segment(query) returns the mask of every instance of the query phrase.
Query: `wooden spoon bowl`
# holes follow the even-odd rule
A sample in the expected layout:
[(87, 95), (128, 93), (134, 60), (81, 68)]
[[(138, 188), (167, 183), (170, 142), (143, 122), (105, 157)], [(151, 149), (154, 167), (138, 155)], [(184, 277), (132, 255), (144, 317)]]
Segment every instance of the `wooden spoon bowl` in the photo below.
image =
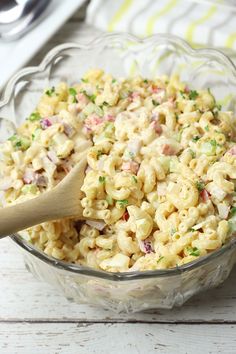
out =
[(83, 183), (87, 160), (85, 154), (84, 154), (82, 159), (55, 188), (36, 197), (27, 201), (15, 205), (0, 209), (0, 238), (4, 237), (37, 224), (48, 221), (69, 217), (75, 217), (79, 220), (84, 220), (82, 213), (83, 209), (80, 201), (82, 193), (80, 189)]

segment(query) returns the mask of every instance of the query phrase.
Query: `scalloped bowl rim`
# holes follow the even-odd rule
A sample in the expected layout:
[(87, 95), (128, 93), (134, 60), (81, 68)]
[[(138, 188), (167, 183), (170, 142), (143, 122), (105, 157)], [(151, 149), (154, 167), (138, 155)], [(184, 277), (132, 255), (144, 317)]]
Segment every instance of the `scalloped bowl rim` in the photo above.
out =
[[(2, 98), (0, 101), (0, 110), (9, 103), (16, 83), (20, 79), (26, 75), (43, 72), (54, 56), (67, 49), (82, 49), (87, 50), (98, 47), (106, 41), (115, 40), (130, 40), (138, 44), (146, 44), (166, 42), (177, 44), (186, 52), (197, 57), (210, 57), (222, 62), (229, 68), (236, 82), (236, 67), (230, 58), (217, 49), (208, 48), (202, 49), (194, 49), (184, 40), (178, 36), (167, 34), (158, 34), (143, 38), (139, 38), (133, 35), (126, 33), (114, 33), (110, 34), (104, 34), (97, 37), (87, 44), (71, 43), (69, 42), (56, 46), (48, 52), (38, 66), (25, 67), (11, 77), (3, 91)], [(18, 234), (14, 234), (9, 237), (19, 246), (42, 261), (58, 269), (80, 274), (113, 281), (123, 281), (157, 277), (161, 277), (178, 275), (184, 272), (192, 270), (210, 262), (212, 260), (217, 258), (236, 245), (236, 238), (232, 240), (222, 247), (205, 256), (200, 257), (196, 260), (174, 268), (159, 270), (140, 271), (118, 272), (109, 272), (58, 260), (49, 256), (23, 239)]]

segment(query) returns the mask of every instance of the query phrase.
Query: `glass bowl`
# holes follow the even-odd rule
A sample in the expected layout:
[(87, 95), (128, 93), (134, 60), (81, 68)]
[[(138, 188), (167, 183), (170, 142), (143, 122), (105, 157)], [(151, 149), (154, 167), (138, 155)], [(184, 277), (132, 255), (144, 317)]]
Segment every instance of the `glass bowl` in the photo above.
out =
[[(232, 110), (236, 114), (236, 68), (229, 58), (220, 52), (212, 49), (204, 49), (194, 50), (185, 42), (178, 37), (167, 35), (156, 35), (142, 40), (127, 34), (105, 34), (86, 45), (71, 43), (62, 44), (51, 50), (39, 66), (26, 68), (17, 73), (8, 83), (0, 101), (0, 140), (4, 140), (14, 132), (15, 127), (21, 124), (25, 118), (33, 111), (40, 96), (45, 87), (53, 86), (64, 80), (71, 84), (79, 80), (88, 69), (98, 67), (116, 76), (122, 77), (140, 74), (144, 77), (151, 78), (158, 75), (179, 73), (180, 79), (195, 89), (210, 88), (217, 100), (225, 110)], [(23, 252), (26, 266), (36, 277), (49, 283), (64, 294), (69, 299), (77, 302), (98, 305), (116, 312), (134, 312), (152, 308), (169, 308), (182, 305), (185, 301), (198, 292), (214, 287), (226, 279), (234, 264), (236, 251), (236, 238), (232, 238), (228, 244), (206, 256), (200, 258), (193, 262), (172, 269), (140, 272), (110, 273), (60, 261), (48, 256), (17, 235), (10, 236)]]

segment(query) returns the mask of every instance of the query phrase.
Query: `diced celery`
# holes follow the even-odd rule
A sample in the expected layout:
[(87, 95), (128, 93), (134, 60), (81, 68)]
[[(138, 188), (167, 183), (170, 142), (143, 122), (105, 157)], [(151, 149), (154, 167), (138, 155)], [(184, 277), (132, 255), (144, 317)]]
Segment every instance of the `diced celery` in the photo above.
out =
[(32, 140), (38, 140), (39, 137), (42, 131), (42, 129), (38, 128), (36, 129), (35, 129), (34, 133), (32, 135)]
[(170, 157), (170, 162), (169, 171), (173, 173), (178, 172), (179, 170), (179, 162), (177, 157), (172, 157), (171, 159)]
[(157, 158), (159, 159), (158, 160), (161, 164), (165, 171), (165, 173), (168, 173), (169, 172), (170, 164), (170, 157), (168, 156), (161, 156)]
[(229, 236), (230, 236), (235, 233), (236, 233), (236, 215), (233, 216), (233, 217), (228, 220), (229, 224)]
[(14, 148), (18, 150), (22, 150), (24, 151), (28, 149), (31, 144), (30, 140), (29, 139), (24, 137), (20, 137), (20, 136), (16, 134), (9, 138), (9, 139), (12, 143)]
[(95, 104), (91, 102), (90, 103), (89, 102), (85, 108), (84, 107), (83, 113), (88, 116), (89, 115), (93, 113), (95, 113), (99, 115), (99, 116), (103, 116), (103, 111), (100, 107)]
[(24, 185), (21, 190), (23, 194), (29, 194), (27, 193), (36, 194), (38, 190), (38, 187), (34, 184), (27, 184), (29, 185)]
[(202, 144), (200, 149), (201, 153), (206, 154), (208, 156), (210, 156), (215, 155), (216, 149), (216, 145), (215, 145), (210, 142), (206, 142)]
[(107, 195), (106, 200), (108, 203), (108, 205), (113, 205), (113, 200), (111, 196), (109, 195)]

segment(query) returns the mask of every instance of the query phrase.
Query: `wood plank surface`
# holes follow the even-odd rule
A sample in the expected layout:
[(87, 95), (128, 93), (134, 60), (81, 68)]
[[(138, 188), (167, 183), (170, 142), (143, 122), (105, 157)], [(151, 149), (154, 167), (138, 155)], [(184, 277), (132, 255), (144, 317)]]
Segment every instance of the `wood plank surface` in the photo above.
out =
[(183, 307), (171, 310), (159, 310), (142, 313), (128, 314), (117, 314), (91, 306), (79, 304), (71, 303), (49, 285), (37, 280), (25, 269), (22, 256), (18, 247), (9, 239), (0, 240), (0, 263), (1, 267), (0, 280), (1, 284), (0, 301), (1, 305), (0, 316), (0, 321), (13, 321), (17, 320), (30, 321), (59, 321), (92, 322), (96, 321), (103, 322), (133, 322), (180, 323), (236, 323), (236, 282), (234, 281), (236, 277), (236, 267), (226, 282), (217, 288), (198, 295), (186, 303)]
[(236, 343), (235, 331), (236, 329), (235, 325), (194, 325), (140, 324), (88, 324), (54, 323), (40, 324), (13, 323), (9, 324), (0, 324), (0, 353), (5, 354), (99, 354), (118, 354), (122, 353), (133, 354), (150, 354), (154, 353), (163, 354), (193, 354), (197, 353), (210, 354), (234, 354)]

